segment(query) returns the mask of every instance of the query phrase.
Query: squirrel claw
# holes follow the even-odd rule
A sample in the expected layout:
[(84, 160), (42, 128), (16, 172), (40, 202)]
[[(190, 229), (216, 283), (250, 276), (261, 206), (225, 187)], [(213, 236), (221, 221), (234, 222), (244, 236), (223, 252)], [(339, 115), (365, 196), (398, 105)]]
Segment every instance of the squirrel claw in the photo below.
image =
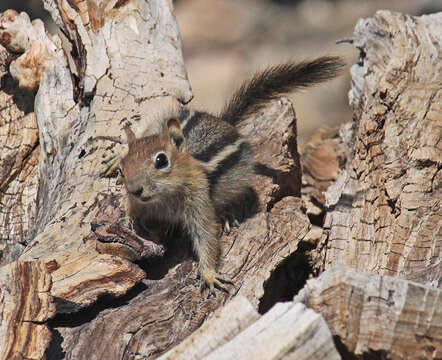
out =
[(233, 218), (226, 217), (222, 222), (222, 232), (228, 235), (230, 234), (232, 226), (233, 227), (239, 227), (240, 224), (239, 224), (238, 220), (232, 217)]
[(135, 229), (135, 225), (133, 219), (127, 215), (121, 218), (120, 217), (119, 224), (120, 224), (124, 226), (130, 230), (134, 231)]
[(223, 229), (225, 234), (229, 235), (231, 231), (230, 224), (229, 220), (227, 218), (224, 223)]
[(213, 271), (206, 271), (201, 274), (201, 293), (207, 288), (209, 290), (208, 299), (212, 296), (216, 296), (215, 288), (223, 291), (229, 294), (229, 291), (224, 284), (234, 285), (232, 281)]

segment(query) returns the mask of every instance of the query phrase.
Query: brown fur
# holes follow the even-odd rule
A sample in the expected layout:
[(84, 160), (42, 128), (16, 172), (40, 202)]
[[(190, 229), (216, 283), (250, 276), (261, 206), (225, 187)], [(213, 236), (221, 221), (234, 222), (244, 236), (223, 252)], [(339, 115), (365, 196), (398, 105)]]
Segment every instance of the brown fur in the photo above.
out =
[[(195, 251), (199, 258), (199, 274), (213, 293), (213, 285), (222, 286), (219, 280), (223, 280), (216, 272), (217, 261), (219, 256), (219, 248), (217, 237), (219, 227), (215, 215), (215, 211), (210, 200), (209, 185), (203, 167), (186, 150), (183, 136), (179, 127), (169, 125), (165, 124), (163, 134), (145, 137), (138, 139), (131, 137), (128, 154), (122, 159), (121, 168), (129, 198), (129, 213), (148, 232), (155, 231), (155, 225), (167, 223), (172, 226), (178, 223), (182, 224), (188, 232), (192, 240)], [(156, 169), (154, 165), (155, 157), (160, 152), (167, 155), (169, 162), (169, 167), (162, 169)], [(176, 144), (183, 141), (182, 147)]]
[[(191, 236), (194, 248), (199, 258), (199, 271), (203, 281), (213, 293), (214, 285), (224, 289), (222, 282), (227, 282), (215, 272), (219, 253), (219, 244), (216, 240), (220, 222), (228, 231), (233, 209), (242, 201), (242, 195), (246, 194), (253, 179), (255, 164), (250, 146), (239, 134), (234, 126), (247, 117), (259, 111), (269, 101), (289, 91), (306, 87), (335, 77), (344, 64), (339, 57), (322, 57), (314, 60), (297, 63), (290, 62), (269, 68), (263, 72), (257, 74), (234, 94), (222, 113), (217, 117), (207, 113), (183, 109), (172, 108), (155, 124), (164, 126), (159, 134), (152, 135), (152, 129), (138, 140), (130, 129), (125, 128), (129, 144), (129, 153), (120, 163), (129, 197), (130, 213), (146, 231), (150, 231), (158, 223), (165, 223), (171, 226), (178, 223), (182, 224)], [(170, 167), (159, 169), (155, 168), (154, 162), (159, 151), (168, 156)]]
[[(200, 163), (208, 175), (209, 182), (215, 178), (216, 184), (212, 181), (210, 190), (211, 196), (216, 213), (219, 218), (225, 218), (230, 216), (226, 212), (226, 208), (243, 193), (246, 188), (250, 187), (254, 174), (254, 162), (253, 154), (246, 140), (240, 136), (236, 128), (214, 116), (207, 113), (199, 113), (200, 120), (187, 135), (186, 140), (188, 152), (198, 159), (202, 149), (210, 149), (211, 144), (218, 142), (220, 144), (220, 148), (211, 149), (208, 153), (214, 156), (210, 160), (200, 159)], [(237, 158), (232, 160), (232, 166), (226, 166), (222, 162), (230, 155), (239, 150), (240, 146), (242, 146), (241, 152)], [(224, 138), (225, 142), (219, 141)]]

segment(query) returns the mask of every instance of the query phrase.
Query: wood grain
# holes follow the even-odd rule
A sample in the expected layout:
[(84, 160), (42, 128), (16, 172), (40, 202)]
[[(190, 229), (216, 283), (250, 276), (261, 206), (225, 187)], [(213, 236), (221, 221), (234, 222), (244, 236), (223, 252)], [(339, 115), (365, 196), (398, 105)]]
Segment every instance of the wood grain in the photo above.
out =
[(342, 265), (328, 269), (316, 279), (308, 280), (306, 285), (294, 299), (303, 303), (310, 308), (323, 315), (333, 335), (337, 335), (346, 348), (347, 352), (360, 356), (368, 356), (377, 352), (392, 359), (439, 359), (442, 355), (442, 294), (440, 289), (401, 279), (360, 272)]
[[(4, 321), (0, 324), (0, 344), (5, 358), (126, 359), (196, 356), (207, 358), (262, 358), (279, 359), (359, 357), (417, 358), (440, 358), (442, 337), (440, 305), (441, 263), (440, 161), (441, 157), (440, 41), (442, 14), (414, 17), (385, 11), (358, 22), (352, 42), (361, 50), (361, 61), (352, 67), (353, 81), (350, 96), (355, 122), (343, 125), (340, 130), (321, 131), (303, 151), (304, 186), (300, 200), (301, 172), (296, 136), (296, 114), (287, 98), (272, 102), (266, 110), (242, 123), (239, 131), (251, 141), (260, 164), (241, 226), (220, 239), (222, 251), (219, 271), (234, 281), (229, 294), (220, 291), (210, 299), (200, 293), (194, 256), (184, 234), (177, 231), (171, 242), (158, 244), (136, 233), (127, 217), (125, 192), (116, 176), (109, 177), (108, 168), (127, 151), (121, 128), (129, 121), (136, 133), (158, 125), (158, 115), (170, 106), (184, 106), (192, 97), (184, 66), (180, 40), (171, 1), (88, 1), (44, 0), (68, 40), (48, 34), (40, 22), (31, 23), (26, 16), (9, 11), (0, 15), (0, 81), (0, 143), (0, 229), (1, 233), (0, 304)], [(291, 299), (307, 278), (324, 272), (319, 278), (311, 280), (292, 303)], [(354, 269), (333, 266), (344, 263)]]
[(55, 314), (55, 305), (50, 292), (52, 283), (50, 274), (45, 263), (41, 262), (23, 262), (17, 261), (4, 266), (0, 267), (0, 316), (1, 320), (0, 325), (0, 359), (42, 359), (51, 339), (51, 332), (46, 324), (47, 320)]
[[(440, 166), (442, 157), (441, 141), (442, 111), (440, 74), (442, 70), (440, 59), (442, 14), (414, 17), (380, 10), (374, 18), (359, 20), (353, 38), (354, 45), (360, 49), (363, 59), (352, 67), (353, 81), (350, 97), (355, 119), (353, 126), (342, 129), (342, 138), (349, 155), (345, 169), (326, 193), (327, 214), (324, 227), (326, 231), (323, 240), (323, 268), (328, 268), (337, 264), (344, 264), (360, 270), (381, 274), (394, 275), (441, 287), (442, 242), (441, 178)], [(430, 267), (435, 271), (426, 271)]]

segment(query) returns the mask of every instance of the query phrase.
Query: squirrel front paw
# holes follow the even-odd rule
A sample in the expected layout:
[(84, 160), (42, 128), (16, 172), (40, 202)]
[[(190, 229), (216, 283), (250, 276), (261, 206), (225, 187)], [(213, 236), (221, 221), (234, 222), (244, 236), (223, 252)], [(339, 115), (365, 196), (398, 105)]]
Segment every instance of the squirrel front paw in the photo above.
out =
[(215, 288), (223, 291), (229, 293), (228, 289), (226, 288), (224, 284), (234, 285), (234, 283), (229, 279), (219, 274), (215, 270), (208, 269), (199, 271), (199, 276), (201, 280), (201, 292), (205, 292), (203, 291), (208, 288), (209, 292), (208, 297), (212, 296), (216, 296), (215, 292)]

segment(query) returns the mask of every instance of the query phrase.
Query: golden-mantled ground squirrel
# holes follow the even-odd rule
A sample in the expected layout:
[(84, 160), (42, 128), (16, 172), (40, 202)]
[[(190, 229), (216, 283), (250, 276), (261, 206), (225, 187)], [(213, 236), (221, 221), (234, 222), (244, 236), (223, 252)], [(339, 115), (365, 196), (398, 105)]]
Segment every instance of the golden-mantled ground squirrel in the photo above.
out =
[(226, 290), (224, 284), (230, 282), (217, 273), (216, 269), (219, 256), (218, 234), (221, 226), (228, 232), (232, 219), (229, 209), (250, 187), (254, 175), (255, 165), (252, 150), (246, 139), (242, 138), (235, 127), (240, 121), (257, 112), (268, 102), (284, 93), (299, 89), (334, 78), (345, 64), (339, 57), (322, 57), (314, 60), (297, 63), (291, 62), (268, 68), (245, 83), (236, 91), (219, 116), (215, 116), (204, 112), (183, 109), (165, 115), (161, 122), (161, 132), (138, 138), (127, 125), (125, 129), (130, 150), (122, 160), (120, 166), (129, 198), (129, 213), (145, 231), (150, 232), (180, 223), (191, 237), (194, 249), (199, 259), (199, 274), (203, 283), (213, 295), (215, 287)]

